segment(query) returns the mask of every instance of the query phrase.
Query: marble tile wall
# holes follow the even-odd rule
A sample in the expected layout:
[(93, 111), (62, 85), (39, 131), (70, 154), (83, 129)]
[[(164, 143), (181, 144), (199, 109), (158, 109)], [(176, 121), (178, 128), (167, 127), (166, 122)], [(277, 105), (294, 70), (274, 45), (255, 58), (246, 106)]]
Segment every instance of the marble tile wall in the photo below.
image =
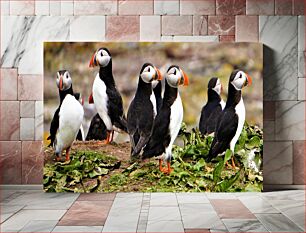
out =
[(0, 105), (0, 161), (3, 172), (1, 183), (16, 184), (41, 183), (42, 167), (41, 141), (43, 136), (43, 41), (173, 41), (230, 42), (260, 42), (264, 44), (264, 126), (265, 130), (264, 167), (265, 184), (305, 184), (304, 175), (305, 133), (305, 10), (304, 0), (164, 0), (93, 0), (89, 1), (73, 0), (1, 0), (1, 34)]

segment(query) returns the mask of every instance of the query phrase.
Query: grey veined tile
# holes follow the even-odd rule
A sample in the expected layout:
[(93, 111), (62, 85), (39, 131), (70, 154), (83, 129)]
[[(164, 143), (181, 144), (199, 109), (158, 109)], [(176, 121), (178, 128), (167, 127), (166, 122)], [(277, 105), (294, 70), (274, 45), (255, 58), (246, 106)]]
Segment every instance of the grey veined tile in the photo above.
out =
[(177, 193), (176, 196), (177, 196), (177, 200), (179, 204), (192, 203), (204, 204), (208, 204), (210, 203), (205, 193)]
[(11, 205), (3, 204), (0, 206), (1, 212), (1, 223), (8, 219), (9, 218), (20, 210), (25, 206), (23, 205)]
[(157, 206), (155, 207), (150, 207), (149, 209), (149, 213), (148, 220), (151, 221), (159, 221), (164, 220), (168, 221), (175, 220), (181, 220), (181, 217), (180, 212), (178, 207), (166, 206), (168, 207), (161, 207)]
[(264, 69), (263, 73), (264, 79), (264, 100), (297, 100), (297, 91), (298, 63), (297, 58), (298, 37), (297, 16), (259, 16), (259, 27), (260, 31), (259, 35), (260, 41), (265, 45), (264, 50)]
[(25, 209), (44, 209), (42, 210), (51, 209), (68, 209), (74, 202), (77, 198), (78, 198), (79, 194), (67, 193), (45, 193), (42, 191), (31, 191), (25, 193), (14, 199), (9, 202), (8, 203), (8, 204), (17, 205), (25, 205)]
[(298, 77), (305, 78), (305, 54), (306, 56), (305, 49), (305, 16), (298, 16)]
[(305, 140), (305, 131), (300, 129), (305, 129), (305, 102), (299, 101), (281, 101), (276, 103), (276, 113), (275, 130), (275, 134), (276, 140)]
[(58, 220), (65, 214), (66, 210), (22, 210), (15, 214), (3, 223), (2, 222), (1, 228), (2, 232), (11, 232), (19, 231), (24, 227), (31, 221), (36, 220), (52, 220), (56, 221)]
[(289, 190), (287, 191), (283, 191), (267, 192), (261, 193), (261, 197), (262, 197), (266, 199), (275, 201), (275, 200), (300, 201), (303, 203), (305, 202), (305, 190)]
[(304, 231), (293, 222), (282, 214), (256, 214), (256, 216), (260, 222), (264, 225), (265, 228), (272, 232), (302, 232)]
[[(219, 217), (211, 205), (205, 204), (184, 204), (180, 209), (181, 211), (183, 223), (185, 229), (210, 229), (214, 227), (219, 221), (220, 223), (220, 219)], [(197, 205), (198, 207), (194, 206)]]
[(146, 233), (161, 232), (173, 232), (180, 233), (180, 232), (184, 233), (184, 229), (181, 221), (149, 221), (147, 225)]
[[(267, 200), (265, 200), (258, 196), (242, 196), (238, 199), (253, 213), (280, 213), (280, 211), (279, 211), (272, 206)], [(259, 230), (258, 232), (260, 232)]]
[(292, 141), (282, 141), (280, 142), (264, 142), (264, 151), (269, 151), (264, 158), (264, 172), (265, 176), (264, 181), (265, 184), (292, 184), (293, 180), (292, 171), (293, 164), (292, 151)]
[(177, 198), (175, 193), (152, 193), (151, 195), (150, 206), (178, 206)]
[(30, 221), (25, 227), (24, 226), (20, 232), (51, 232), (56, 225), (58, 221), (54, 220), (32, 220), (34, 221)]
[(70, 17), (54, 16), (5, 16), (1, 18), (1, 32), (3, 36), (1, 38), (1, 66), (9, 68), (14, 67), (18, 67), (18, 72), (21, 74), (43, 74), (43, 41), (64, 41), (69, 40), (69, 31)]
[(287, 200), (269, 200), (270, 203), (284, 215), (287, 217), (297, 225), (304, 230), (305, 230), (305, 201)]
[(224, 219), (223, 222), (229, 231), (230, 232), (270, 232), (257, 220), (249, 220), (231, 219)]
[(52, 232), (57, 233), (67, 232), (71, 232), (75, 233), (80, 232), (84, 233), (93, 232), (98, 233), (96, 232), (101, 232), (103, 228), (103, 226), (56, 226), (53, 230)]

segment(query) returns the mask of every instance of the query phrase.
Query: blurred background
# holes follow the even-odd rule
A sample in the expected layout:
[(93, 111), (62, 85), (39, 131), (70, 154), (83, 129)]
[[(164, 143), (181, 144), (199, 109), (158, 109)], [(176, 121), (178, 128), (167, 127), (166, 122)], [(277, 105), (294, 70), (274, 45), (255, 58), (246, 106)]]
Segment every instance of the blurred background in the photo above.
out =
[(252, 86), (243, 89), (243, 96), (246, 109), (246, 121), (250, 124), (254, 124), (262, 128), (263, 124), (263, 82), (262, 78), (263, 58), (263, 49), (261, 44), (257, 43), (185, 43), (177, 42), (165, 43), (161, 42), (157, 43), (140, 42), (122, 43), (110, 42), (112, 43), (89, 43), (77, 42), (73, 43), (61, 42), (46, 42), (44, 45), (44, 123), (45, 137), (49, 134), (50, 123), (54, 113), (59, 103), (58, 90), (56, 84), (56, 73), (58, 70), (65, 69), (69, 70), (73, 81), (73, 86), (74, 92), (81, 92), (85, 102), (85, 108), (91, 91), (93, 82), (99, 68), (97, 67), (93, 69), (88, 67), (91, 57), (96, 50), (101, 47), (107, 47), (112, 55), (113, 63), (113, 74), (118, 90), (121, 94), (123, 99), (125, 114), (136, 91), (140, 69), (145, 62), (151, 62), (156, 66), (164, 73), (171, 64), (175, 64), (180, 66), (188, 76), (190, 82), (189, 86), (180, 88), (180, 92), (184, 107), (184, 120), (189, 128), (197, 127), (200, 116), (201, 110), (207, 99), (207, 86), (208, 82), (211, 77), (219, 77), (223, 86), (222, 98), (226, 101), (227, 89), (229, 77), (234, 68), (240, 68), (251, 76), (253, 80)]

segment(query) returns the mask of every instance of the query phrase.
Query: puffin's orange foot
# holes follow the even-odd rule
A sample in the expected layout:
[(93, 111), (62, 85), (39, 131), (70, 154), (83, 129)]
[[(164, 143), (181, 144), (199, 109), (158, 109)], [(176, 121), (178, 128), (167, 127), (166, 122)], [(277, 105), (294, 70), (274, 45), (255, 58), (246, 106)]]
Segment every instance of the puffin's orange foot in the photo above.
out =
[(110, 144), (111, 143), (107, 140), (103, 140), (102, 143), (104, 145)]
[(70, 153), (70, 148), (67, 148), (66, 151), (65, 161), (68, 162), (66, 161), (70, 161), (70, 155), (69, 151)]
[(55, 160), (56, 158), (56, 162), (60, 162), (61, 160), (62, 159), (58, 156), (56, 156)]
[(169, 169), (165, 168), (166, 172), (165, 170), (165, 174), (171, 175), (170, 174), (175, 170), (171, 168)]
[(111, 140), (112, 140), (112, 135), (111, 137), (112, 131), (107, 131), (107, 137), (103, 142), (104, 145), (109, 144), (110, 144)]
[(166, 167), (162, 167), (161, 169), (160, 167), (160, 171), (165, 174), (169, 173), (168, 172), (168, 169)]

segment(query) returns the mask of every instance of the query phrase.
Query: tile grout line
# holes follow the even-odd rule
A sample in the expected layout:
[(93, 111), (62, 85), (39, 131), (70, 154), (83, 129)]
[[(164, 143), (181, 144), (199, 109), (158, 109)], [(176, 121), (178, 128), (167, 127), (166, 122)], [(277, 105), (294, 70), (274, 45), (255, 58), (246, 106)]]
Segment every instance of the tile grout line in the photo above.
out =
[[(144, 193), (142, 199), (142, 201), (139, 215), (138, 220), (136, 232), (146, 232), (148, 221), (149, 210), (151, 197), (151, 193)], [(146, 210), (146, 212), (142, 211), (145, 210)], [(141, 222), (144, 221), (144, 224)], [(142, 228), (145, 227), (145, 229)]]
[(180, 215), (180, 220), (181, 220), (184, 231), (185, 233), (185, 230), (184, 221), (183, 221), (181, 209), (178, 201), (177, 193), (175, 193), (175, 195), (178, 207)]

